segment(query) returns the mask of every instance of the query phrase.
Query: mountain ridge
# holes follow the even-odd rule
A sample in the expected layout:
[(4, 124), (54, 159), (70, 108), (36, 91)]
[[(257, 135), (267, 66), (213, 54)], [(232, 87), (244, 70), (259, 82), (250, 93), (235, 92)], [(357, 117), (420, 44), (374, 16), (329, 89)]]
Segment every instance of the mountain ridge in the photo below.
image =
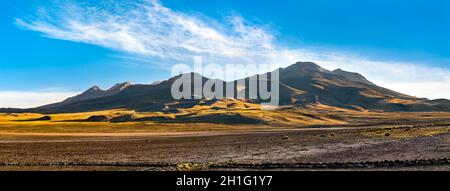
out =
[[(354, 109), (361, 109), (389, 111), (450, 111), (450, 101), (445, 99), (439, 100), (430, 100), (423, 98), (419, 98), (401, 93), (381, 87), (371, 82), (359, 73), (351, 72), (340, 69), (329, 71), (312, 62), (298, 62), (287, 67), (278, 69), (280, 79), (280, 106), (298, 106), (316, 104), (322, 104), (339, 108)], [(111, 109), (131, 109), (141, 111), (162, 111), (170, 105), (173, 109), (191, 107), (199, 104), (200, 100), (191, 99), (181, 100), (176, 100), (171, 97), (171, 87), (173, 82), (181, 76), (172, 77), (172, 78), (148, 85), (142, 84), (132, 84), (128, 82), (117, 84), (107, 90), (103, 90), (97, 86), (92, 87), (81, 94), (67, 99), (62, 102), (24, 110), (25, 111), (43, 113), (58, 113), (91, 111)], [(235, 87), (233, 98), (237, 98), (236, 96), (238, 91), (245, 93), (246, 97), (245, 102), (260, 103), (264, 101), (258, 95), (258, 99), (252, 100), (248, 99), (249, 92), (248, 87), (250, 77), (242, 79), (247, 83), (244, 87)], [(209, 79), (199, 74), (191, 73), (192, 77), (196, 76), (201, 78), (203, 84)], [(226, 84), (231, 83), (237, 84), (237, 80), (228, 82), (216, 79), (218, 83)], [(255, 77), (261, 77), (261, 74), (256, 74)], [(273, 72), (267, 72), (268, 76)], [(202, 95), (202, 99), (208, 99)]]

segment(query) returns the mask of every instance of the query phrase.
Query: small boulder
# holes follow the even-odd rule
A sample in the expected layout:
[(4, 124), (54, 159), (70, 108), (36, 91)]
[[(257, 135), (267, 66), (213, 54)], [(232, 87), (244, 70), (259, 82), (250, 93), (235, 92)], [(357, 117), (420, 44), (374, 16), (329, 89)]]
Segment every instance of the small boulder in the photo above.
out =
[(89, 118), (84, 121), (88, 122), (108, 122), (108, 118), (106, 116), (102, 115), (93, 115), (95, 116), (90, 116)]
[(112, 118), (110, 121), (115, 123), (126, 122), (130, 122), (135, 120), (137, 118), (132, 114), (126, 114), (128, 115), (123, 115)]
[(51, 117), (49, 116), (45, 116), (35, 119), (35, 121), (50, 121), (51, 119)]

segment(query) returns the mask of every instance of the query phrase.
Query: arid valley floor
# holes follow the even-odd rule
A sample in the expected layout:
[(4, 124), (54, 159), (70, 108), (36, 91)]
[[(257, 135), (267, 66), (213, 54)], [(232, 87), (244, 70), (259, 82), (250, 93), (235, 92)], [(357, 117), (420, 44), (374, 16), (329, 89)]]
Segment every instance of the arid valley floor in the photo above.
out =
[[(372, 117), (388, 121), (376, 124), (363, 124), (354, 116), (353, 123), (336, 125), (311, 126), (237, 125), (229, 124), (191, 123), (186, 124), (149, 122), (128, 122), (124, 123), (94, 122), (23, 121), (21, 120), (41, 116), (37, 114), (3, 114), (0, 120), (0, 170), (450, 170), (450, 124), (448, 120), (449, 113), (366, 113), (365, 120)], [(90, 114), (78, 114), (78, 118)], [(408, 121), (414, 115), (416, 120)], [(57, 115), (51, 117), (58, 119)]]

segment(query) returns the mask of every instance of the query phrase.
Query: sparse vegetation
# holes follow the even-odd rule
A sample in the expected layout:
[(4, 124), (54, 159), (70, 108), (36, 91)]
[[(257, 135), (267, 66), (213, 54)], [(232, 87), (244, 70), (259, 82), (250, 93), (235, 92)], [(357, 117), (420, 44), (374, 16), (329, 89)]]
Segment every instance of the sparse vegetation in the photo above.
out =
[[(322, 105), (306, 106), (299, 108), (295, 107), (283, 108), (274, 111), (260, 110), (258, 105), (249, 103), (234, 99), (228, 100), (216, 100), (212, 103), (181, 109), (177, 113), (151, 112), (138, 112), (131, 110), (110, 110), (91, 112), (56, 114), (46, 115), (31, 113), (10, 113), (0, 114), (0, 133), (9, 132), (47, 133), (51, 132), (62, 133), (86, 133), (142, 132), (155, 132), (204, 131), (229, 130), (270, 129), (308, 127), (321, 127), (341, 125), (346, 126), (370, 122), (371, 124), (400, 123), (417, 123), (423, 121), (437, 121), (431, 124), (442, 126), (448, 125), (448, 113), (443, 112), (399, 113), (360, 111), (350, 110)], [(101, 116), (102, 120), (98, 120), (94, 123), (85, 120), (94, 116)], [(225, 109), (215, 110), (210, 107), (220, 107)], [(397, 132), (389, 132), (393, 138)], [(35, 120), (44, 118), (50, 120)], [(381, 132), (381, 137), (387, 132)], [(412, 132), (417, 132), (412, 127)]]
[(207, 165), (194, 163), (180, 163), (178, 164), (177, 165), (177, 170), (180, 171), (184, 171), (199, 170), (207, 167)]
[(421, 137), (434, 136), (442, 134), (449, 133), (450, 131), (450, 127), (446, 126), (448, 127), (439, 127), (417, 128), (387, 128), (371, 130), (361, 133), (364, 135), (370, 137), (386, 137), (397, 138), (401, 139), (406, 138)]

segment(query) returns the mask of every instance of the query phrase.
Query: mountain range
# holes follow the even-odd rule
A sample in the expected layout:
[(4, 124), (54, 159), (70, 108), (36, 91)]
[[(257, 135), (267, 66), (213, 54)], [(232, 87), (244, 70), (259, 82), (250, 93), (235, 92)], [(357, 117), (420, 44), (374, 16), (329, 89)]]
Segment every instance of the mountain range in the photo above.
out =
[[(406, 112), (425, 111), (450, 111), (450, 101), (445, 99), (431, 100), (407, 95), (381, 87), (371, 82), (360, 74), (339, 69), (331, 71), (327, 70), (312, 62), (298, 62), (285, 68), (279, 68), (280, 86), (280, 103), (281, 107), (287, 106), (292, 107), (319, 104), (340, 108), (359, 110), (402, 111)], [(0, 112), (24, 112), (47, 113), (64, 113), (81, 112), (114, 109), (130, 109), (138, 111), (165, 111), (169, 110), (175, 112), (179, 108), (187, 108), (195, 106), (207, 98), (201, 100), (193, 99), (176, 100), (171, 95), (171, 87), (173, 82), (181, 76), (176, 76), (167, 80), (147, 85), (142, 84), (120, 83), (107, 90), (103, 90), (97, 86), (93, 87), (78, 95), (68, 98), (61, 102), (28, 109), (0, 109)], [(249, 96), (248, 87), (250, 77), (243, 79), (246, 83), (246, 87), (236, 87), (235, 92), (244, 91), (245, 95)], [(257, 100), (243, 99), (244, 102), (258, 103), (264, 101), (258, 96)], [(192, 77), (199, 77), (204, 83), (209, 79), (195, 73), (191, 73)], [(232, 83), (237, 84), (237, 81), (226, 82), (220, 80), (216, 81), (223, 84)], [(267, 75), (271, 76), (272, 72)]]

